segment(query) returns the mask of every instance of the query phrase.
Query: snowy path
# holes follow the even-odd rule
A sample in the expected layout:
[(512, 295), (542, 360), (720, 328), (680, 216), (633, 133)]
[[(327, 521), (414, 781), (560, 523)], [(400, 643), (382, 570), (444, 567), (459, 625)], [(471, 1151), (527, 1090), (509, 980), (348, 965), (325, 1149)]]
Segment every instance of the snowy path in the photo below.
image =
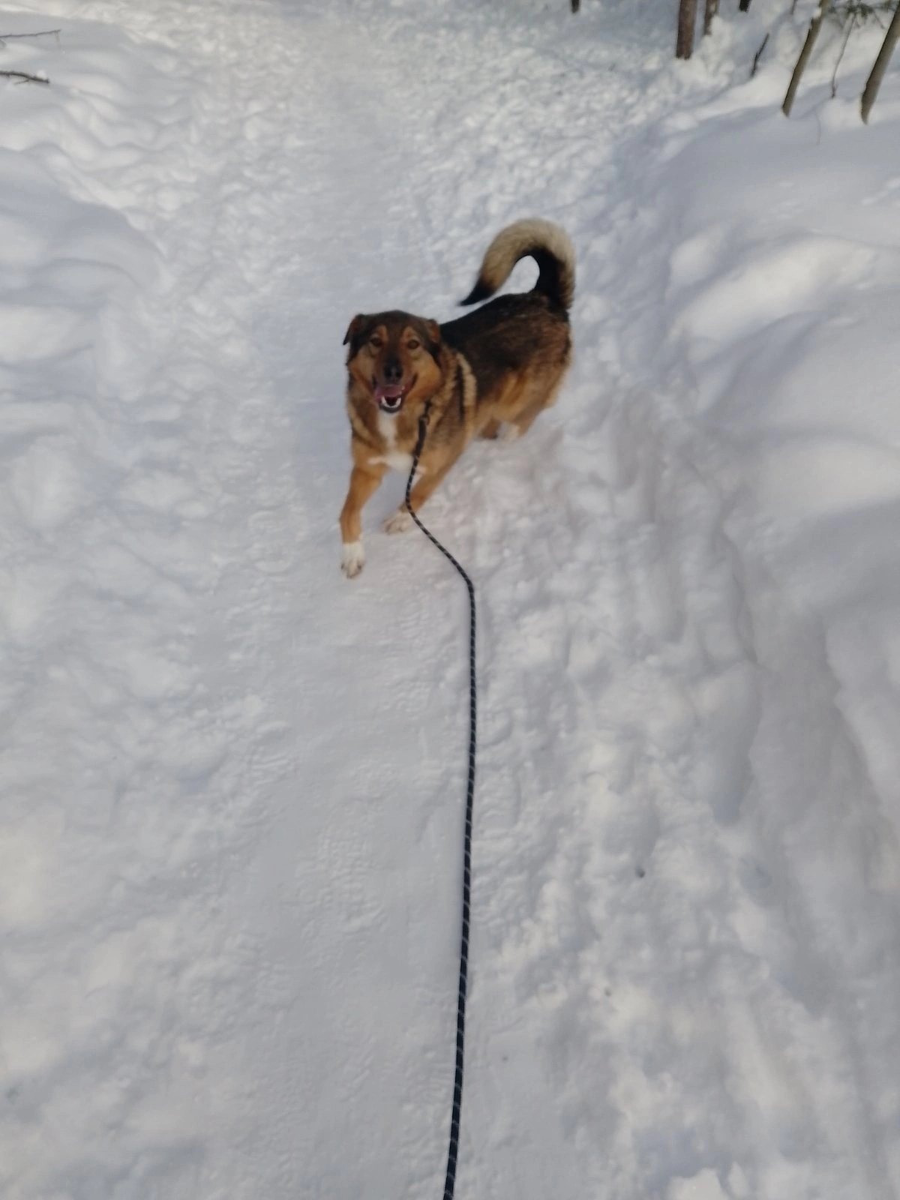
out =
[[(475, 574), (480, 598), (482, 690), (470, 1037), (459, 1194), (473, 1197), (892, 1198), (891, 1152), (871, 1084), (857, 995), (839, 979), (846, 958), (809, 916), (817, 881), (797, 877), (783, 831), (741, 811), (780, 733), (764, 734), (788, 700), (761, 654), (722, 499), (699, 471), (673, 402), (630, 371), (622, 350), (648, 296), (623, 293), (621, 246), (642, 231), (626, 140), (672, 100), (667, 80), (648, 98), (646, 45), (610, 19), (606, 41), (540, 54), (515, 23), (496, 29), (474, 5), (442, 25), (362, 3), (353, 22), (287, 3), (129, 4), (97, 0), (76, 13), (112, 23), (106, 59), (90, 57), (97, 30), (74, 21), (66, 45), (104, 83), (125, 64), (118, 97), (81, 82), (94, 139), (47, 166), (85, 203), (121, 210), (135, 228), (118, 235), (141, 291), (101, 326), (100, 353), (82, 357), (73, 333), (65, 398), (24, 431), (34, 459), (16, 468), (23, 537), (6, 558), (14, 587), (3, 619), (19, 632), (16, 749), (5, 769), (22, 806), (4, 864), (15, 1016), (1, 1058), (7, 1108), (0, 1111), (0, 1181), (11, 1200), (277, 1200), (436, 1196), (443, 1163), (451, 1078), (465, 713), (464, 592), (422, 538), (389, 539), (376, 528), (403, 488), (397, 477), (366, 510), (369, 564), (353, 585), (339, 575), (336, 524), (348, 467), (341, 338), (353, 312), (395, 303), (444, 319), (469, 283), (489, 234), (531, 211), (569, 225), (579, 245), (578, 361), (561, 405), (520, 444), (475, 446), (428, 513), (431, 524)], [(141, 109), (112, 119), (140, 70)]]

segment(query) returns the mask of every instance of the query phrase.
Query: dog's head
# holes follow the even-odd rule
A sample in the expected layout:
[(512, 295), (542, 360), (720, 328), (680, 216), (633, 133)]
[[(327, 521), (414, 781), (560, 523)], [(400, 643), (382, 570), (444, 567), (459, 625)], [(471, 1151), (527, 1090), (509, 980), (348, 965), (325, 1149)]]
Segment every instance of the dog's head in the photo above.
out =
[(343, 342), (349, 345), (347, 364), (351, 378), (382, 412), (397, 414), (407, 402), (426, 398), (434, 393), (441, 381), (441, 337), (439, 323), (399, 311), (392, 311), (369, 315), (358, 314), (351, 322)]

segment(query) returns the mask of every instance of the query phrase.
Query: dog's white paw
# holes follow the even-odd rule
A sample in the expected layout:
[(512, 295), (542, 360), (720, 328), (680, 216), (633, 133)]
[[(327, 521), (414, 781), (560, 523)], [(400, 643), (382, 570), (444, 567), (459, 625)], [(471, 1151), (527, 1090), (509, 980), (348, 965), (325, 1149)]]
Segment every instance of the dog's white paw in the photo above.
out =
[(503, 422), (499, 436), (499, 440), (503, 442), (511, 442), (517, 440), (520, 436), (520, 430), (515, 424)]
[(413, 524), (412, 518), (406, 509), (402, 508), (393, 513), (384, 523), (383, 527), (385, 531), (390, 534), (394, 534), (407, 531)]
[(359, 574), (365, 564), (365, 556), (362, 541), (343, 543), (341, 569), (348, 578), (352, 578)]

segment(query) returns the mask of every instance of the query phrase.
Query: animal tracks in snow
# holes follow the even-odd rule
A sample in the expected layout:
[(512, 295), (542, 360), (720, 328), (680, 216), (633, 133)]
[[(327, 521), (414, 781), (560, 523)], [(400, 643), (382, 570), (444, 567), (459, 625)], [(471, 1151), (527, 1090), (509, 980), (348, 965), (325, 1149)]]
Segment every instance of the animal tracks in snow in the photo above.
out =
[[(723, 202), (712, 225), (670, 208), (660, 171), (679, 179), (702, 117), (683, 108), (684, 88), (708, 85), (667, 71), (668, 33), (632, 4), (587, 6), (577, 22), (546, 8), (353, 0), (352, 16), (303, 6), (47, 1), (65, 27), (50, 89), (6, 89), (0, 236), (0, 531), (2, 793), (9, 798), (0, 846), (0, 911), (7, 957), (0, 1051), (0, 1186), (5, 1196), (190, 1200), (429, 1195), (441, 1169), (452, 1068), (467, 677), (465, 590), (420, 533), (389, 539), (377, 526), (401, 502), (404, 479), (388, 479), (367, 510), (367, 568), (351, 586), (335, 571), (336, 518), (349, 469), (341, 339), (352, 312), (394, 305), (449, 318), (494, 228), (529, 211), (559, 219), (579, 246), (574, 368), (558, 403), (520, 442), (473, 446), (422, 515), (477, 579), (480, 699), (470, 1006), (460, 1188), (468, 1195), (734, 1200), (835, 1195), (887, 1199), (896, 1030), (886, 1003), (897, 959), (889, 934), (898, 858), (887, 809), (895, 668), (872, 635), (892, 619), (873, 595), (822, 632), (769, 572), (767, 532), (741, 510), (742, 443), (768, 398), (772, 362), (806, 337), (832, 340), (874, 259), (828, 229), (794, 246), (764, 237), (748, 265)], [(820, 481), (791, 441), (809, 420), (799, 385), (771, 403), (772, 466), (759, 487), (820, 518)], [(873, 500), (892, 531), (889, 405), (866, 407), (858, 470), (826, 477), (853, 524)], [(847, 447), (841, 407), (823, 398), (819, 450)], [(816, 596), (835, 576), (824, 536), (803, 585)], [(697, 413), (734, 421), (735, 440), (701, 435)], [(866, 210), (881, 229), (896, 189), (889, 180)], [(891, 371), (872, 367), (871, 394), (894, 398)], [(836, 310), (821, 328), (807, 310), (823, 297)], [(891, 345), (889, 307), (866, 312)], [(529, 287), (534, 267), (521, 264), (511, 286)], [(859, 703), (877, 695), (878, 723)]]

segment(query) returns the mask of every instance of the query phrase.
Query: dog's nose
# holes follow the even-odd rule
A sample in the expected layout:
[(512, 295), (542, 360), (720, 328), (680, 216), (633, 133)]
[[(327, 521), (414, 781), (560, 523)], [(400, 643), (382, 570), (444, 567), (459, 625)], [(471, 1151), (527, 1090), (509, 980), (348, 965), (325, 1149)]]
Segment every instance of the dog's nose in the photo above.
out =
[(401, 381), (403, 373), (403, 367), (397, 359), (391, 358), (385, 361), (383, 370), (385, 382), (395, 384)]

